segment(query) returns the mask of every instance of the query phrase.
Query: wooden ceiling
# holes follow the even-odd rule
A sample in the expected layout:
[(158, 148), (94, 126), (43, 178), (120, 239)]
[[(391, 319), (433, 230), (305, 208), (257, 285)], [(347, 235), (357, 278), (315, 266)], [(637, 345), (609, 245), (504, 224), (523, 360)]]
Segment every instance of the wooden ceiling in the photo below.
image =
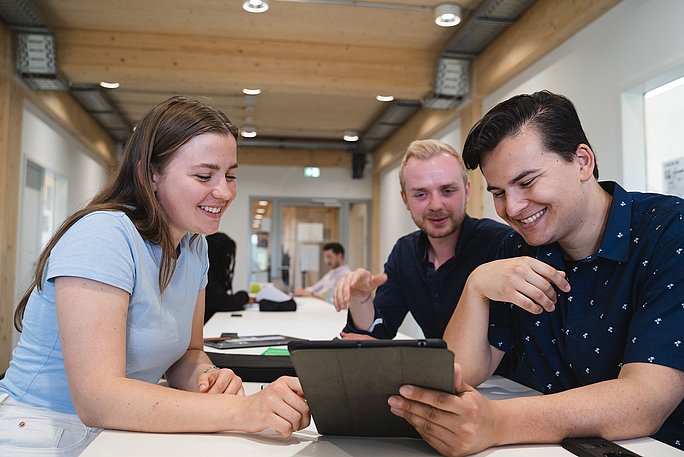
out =
[[(47, 25), (53, 28), (56, 38), (59, 70), (73, 84), (96, 84), (102, 81), (117, 81), (121, 87), (106, 92), (131, 126), (153, 105), (174, 94), (208, 97), (238, 125), (255, 124), (260, 138), (340, 140), (345, 131), (352, 129), (363, 133), (387, 106), (375, 99), (377, 94), (390, 94), (399, 99), (419, 100), (431, 93), (438, 56), (459, 27), (445, 28), (435, 26), (431, 9), (444, 0), (374, 0), (373, 4), (417, 6), (426, 7), (420, 10), (312, 3), (295, 0), (270, 0), (270, 10), (258, 15), (242, 10), (242, 0), (34, 0)], [(466, 18), (483, 0), (458, 0)], [(262, 89), (259, 96), (244, 96), (241, 90), (246, 87)]]

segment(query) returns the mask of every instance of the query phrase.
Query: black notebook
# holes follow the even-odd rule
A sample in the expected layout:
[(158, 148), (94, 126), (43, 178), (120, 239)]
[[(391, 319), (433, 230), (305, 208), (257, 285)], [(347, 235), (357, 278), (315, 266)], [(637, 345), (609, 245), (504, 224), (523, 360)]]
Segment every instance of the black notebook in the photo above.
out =
[(454, 393), (454, 356), (442, 339), (421, 340), (368, 340), (296, 341), (288, 344), (292, 363), (300, 380), (318, 432), (327, 435), (393, 437), (420, 437), (414, 428), (402, 418), (391, 413), (387, 401), (389, 396), (398, 394), (400, 386), (408, 384)]

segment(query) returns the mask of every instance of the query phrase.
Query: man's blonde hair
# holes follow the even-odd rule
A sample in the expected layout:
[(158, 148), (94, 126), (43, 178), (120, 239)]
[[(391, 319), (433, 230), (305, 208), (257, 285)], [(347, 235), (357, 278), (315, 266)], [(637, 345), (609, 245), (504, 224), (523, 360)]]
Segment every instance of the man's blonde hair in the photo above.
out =
[(428, 139), (426, 140), (417, 140), (412, 142), (408, 147), (401, 162), (399, 174), (400, 183), (402, 191), (405, 191), (404, 169), (409, 159), (414, 158), (418, 160), (428, 160), (442, 153), (447, 153), (454, 156), (457, 160), (461, 169), (464, 186), (469, 182), (469, 176), (461, 156), (452, 146), (434, 139)]

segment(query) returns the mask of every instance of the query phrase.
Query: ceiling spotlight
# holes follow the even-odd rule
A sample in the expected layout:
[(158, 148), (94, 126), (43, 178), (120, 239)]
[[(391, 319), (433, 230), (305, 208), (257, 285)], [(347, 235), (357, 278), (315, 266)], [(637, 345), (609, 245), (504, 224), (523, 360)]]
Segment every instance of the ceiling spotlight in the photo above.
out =
[(257, 88), (252, 89), (248, 88), (243, 88), (242, 92), (246, 95), (258, 95), (261, 93), (261, 89)]
[(391, 95), (377, 95), (375, 99), (381, 102), (390, 102), (394, 100), (394, 97)]
[(268, 0), (246, 0), (243, 4), (243, 9), (248, 12), (255, 13), (261, 13), (265, 12), (269, 9)]
[(268, 206), (269, 202), (266, 200), (259, 200), (258, 203), (259, 206)]
[(449, 4), (445, 3), (436, 6), (434, 10), (435, 16), (435, 23), (439, 26), (445, 27), (449, 27), (457, 25), (461, 22), (461, 7), (456, 4)]
[(243, 126), (240, 132), (241, 136), (245, 138), (253, 138), (257, 136), (256, 128), (252, 125), (246, 125), (244, 126)]
[(100, 84), (101, 87), (108, 89), (115, 89), (120, 87), (120, 83), (116, 82), (111, 82), (101, 81)]
[(358, 133), (354, 131), (348, 131), (344, 133), (343, 139), (346, 141), (350, 142), (354, 142), (358, 140), (359, 138)]

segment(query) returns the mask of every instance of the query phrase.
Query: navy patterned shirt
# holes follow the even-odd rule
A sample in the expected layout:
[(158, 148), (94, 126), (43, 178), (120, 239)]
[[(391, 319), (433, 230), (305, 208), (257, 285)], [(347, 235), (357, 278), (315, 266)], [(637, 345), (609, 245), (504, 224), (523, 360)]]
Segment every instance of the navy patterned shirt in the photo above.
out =
[[(491, 345), (505, 351), (515, 349), (523, 353), (523, 362), (534, 387), (546, 393), (553, 393), (616, 378), (623, 364), (634, 362), (651, 363), (684, 370), (684, 200), (676, 197), (645, 193), (627, 192), (614, 182), (604, 182), (600, 185), (613, 196), (609, 215), (599, 250), (594, 254), (579, 261), (566, 260), (558, 243), (537, 247), (528, 246), (519, 234), (512, 234), (502, 245), (501, 257), (531, 256), (565, 272), (572, 289), (568, 294), (557, 290), (558, 300), (554, 312), (533, 315), (509, 303), (491, 302), (489, 340)], [(684, 402), (682, 402), (653, 437), (679, 448), (684, 448)]]

